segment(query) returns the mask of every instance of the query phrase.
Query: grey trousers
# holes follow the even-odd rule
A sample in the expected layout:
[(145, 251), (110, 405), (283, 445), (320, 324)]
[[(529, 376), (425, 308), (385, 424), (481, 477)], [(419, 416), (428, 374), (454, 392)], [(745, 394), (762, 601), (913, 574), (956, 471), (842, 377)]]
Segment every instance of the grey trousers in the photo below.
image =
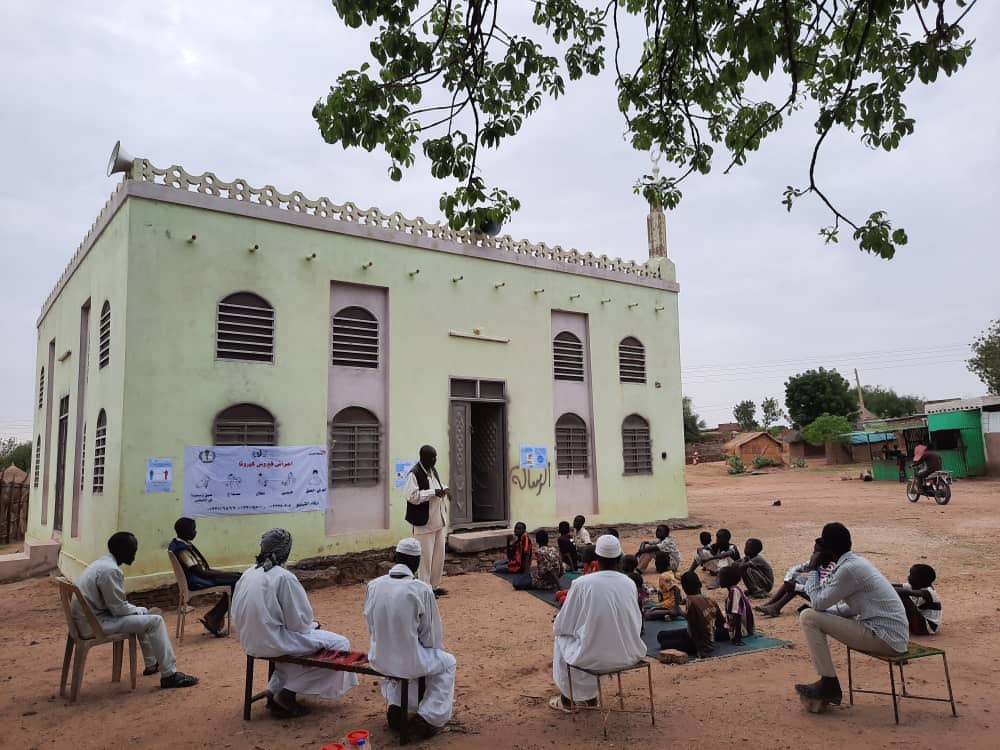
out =
[(803, 611), (800, 616), (800, 624), (817, 673), (822, 677), (836, 677), (836, 672), (829, 649), (828, 636), (855, 650), (865, 651), (888, 656), (899, 653), (878, 637), (858, 620), (826, 612), (820, 612), (810, 608)]
[(103, 618), (99, 622), (107, 634), (122, 633), (133, 633), (137, 635), (144, 659), (145, 667), (152, 667), (155, 663), (159, 665), (161, 675), (168, 676), (176, 672), (176, 661), (170, 638), (163, 617), (155, 614), (129, 615), (121, 617)]

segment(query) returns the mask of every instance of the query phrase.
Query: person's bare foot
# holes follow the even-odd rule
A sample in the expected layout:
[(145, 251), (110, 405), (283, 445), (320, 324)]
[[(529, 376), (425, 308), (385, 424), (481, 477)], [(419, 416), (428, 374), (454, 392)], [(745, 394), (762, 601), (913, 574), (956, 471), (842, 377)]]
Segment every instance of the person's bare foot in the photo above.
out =
[(780, 615), (780, 611), (774, 608), (773, 605), (761, 605), (754, 607), (754, 610), (765, 615), (769, 617), (777, 617)]

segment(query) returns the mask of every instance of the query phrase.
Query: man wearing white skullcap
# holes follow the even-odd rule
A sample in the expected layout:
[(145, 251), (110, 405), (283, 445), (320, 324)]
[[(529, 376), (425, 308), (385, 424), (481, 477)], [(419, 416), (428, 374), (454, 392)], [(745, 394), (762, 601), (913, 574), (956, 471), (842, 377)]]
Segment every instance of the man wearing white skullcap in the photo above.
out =
[[(386, 575), (377, 578), (368, 584), (364, 606), (364, 614), (370, 634), (369, 660), (373, 667), (382, 673), (409, 680), (408, 708), (416, 713), (404, 717), (401, 706), (401, 684), (397, 681), (382, 680), (382, 691), (387, 703), (387, 721), (391, 729), (398, 731), (408, 721), (410, 736), (418, 740), (431, 737), (450, 720), (452, 714), (456, 663), (455, 657), (444, 651), (442, 625), (434, 593), (429, 584), (414, 578), (421, 564), (421, 543), (411, 536), (397, 543), (394, 559), (395, 564)], [(425, 678), (425, 692), (421, 701), (418, 694), (418, 680), (421, 676)]]
[[(550, 707), (565, 712), (571, 711), (570, 693), (567, 665), (593, 670), (609, 670), (631, 666), (646, 656), (646, 647), (640, 636), (642, 621), (637, 603), (635, 584), (619, 570), (622, 549), (618, 538), (604, 534), (596, 540), (595, 551), (599, 570), (574, 580), (554, 624), (553, 678), (560, 689), (560, 695), (550, 699)], [(572, 700), (593, 705), (597, 701), (597, 678), (575, 669), (572, 676)]]
[[(268, 530), (261, 538), (261, 550), (255, 565), (242, 574), (235, 588), (232, 600), (232, 617), (245, 653), (260, 658), (288, 655), (309, 655), (322, 649), (350, 650), (348, 638), (336, 633), (320, 629), (304, 588), (293, 573), (284, 567), (292, 548), (292, 535), (282, 528)], [(293, 718), (308, 714), (309, 710), (296, 700), (299, 693), (329, 698), (340, 697), (358, 684), (357, 674), (277, 662), (268, 684), (269, 697), (267, 707), (279, 718)]]

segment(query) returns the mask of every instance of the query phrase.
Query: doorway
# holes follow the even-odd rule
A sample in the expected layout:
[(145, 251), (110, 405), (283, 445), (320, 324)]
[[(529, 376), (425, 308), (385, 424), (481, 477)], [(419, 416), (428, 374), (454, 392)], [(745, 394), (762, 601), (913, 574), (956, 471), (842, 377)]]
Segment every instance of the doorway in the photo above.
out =
[(60, 399), (58, 417), (57, 450), (57, 458), (55, 492), (55, 499), (53, 515), (53, 530), (61, 532), (63, 527), (65, 481), (69, 407), (69, 395)]
[(450, 428), (449, 448), (452, 496), (450, 506), (451, 526), (468, 528), (505, 525), (508, 520), (508, 504), (506, 474), (507, 434), (504, 383), (499, 381), (453, 379), (451, 383)]

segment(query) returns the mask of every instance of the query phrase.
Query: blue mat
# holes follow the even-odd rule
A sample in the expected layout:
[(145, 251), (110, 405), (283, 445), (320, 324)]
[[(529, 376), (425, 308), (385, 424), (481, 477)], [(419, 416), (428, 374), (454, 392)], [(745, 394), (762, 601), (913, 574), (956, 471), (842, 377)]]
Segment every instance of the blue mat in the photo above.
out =
[[(542, 590), (528, 589), (523, 591), (532, 595), (544, 602), (554, 607), (558, 606), (555, 599), (556, 590)], [(560, 589), (568, 589), (572, 581), (580, 575), (576, 573), (564, 573), (559, 581)], [(493, 574), (501, 578), (512, 585), (514, 579), (520, 574), (512, 574), (493, 571)]]
[[(787, 641), (768, 637), (758, 632), (751, 636), (744, 637), (744, 645), (737, 646), (725, 641), (717, 642), (713, 654), (704, 660), (723, 658), (759, 651), (779, 648), (789, 645)], [(680, 620), (675, 620), (670, 622), (656, 621), (645, 621), (642, 638), (647, 648), (647, 655), (656, 659), (660, 650), (657, 634), (662, 631), (681, 630), (687, 627), (686, 621)], [(691, 656), (689, 663), (701, 660)]]

